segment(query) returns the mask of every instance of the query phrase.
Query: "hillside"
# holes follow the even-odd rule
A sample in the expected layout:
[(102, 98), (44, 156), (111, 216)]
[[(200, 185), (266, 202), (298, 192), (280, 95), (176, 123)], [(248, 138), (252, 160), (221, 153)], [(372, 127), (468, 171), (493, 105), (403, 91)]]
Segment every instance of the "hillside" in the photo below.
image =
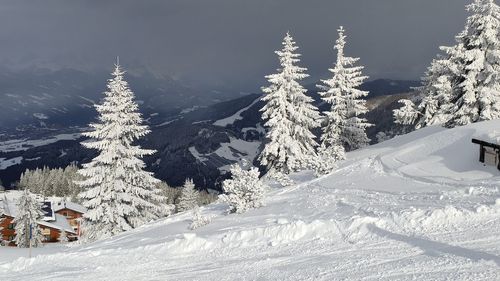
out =
[[(156, 154), (145, 159), (149, 169), (159, 178), (174, 186), (182, 185), (186, 177), (193, 178), (197, 186), (212, 189), (220, 189), (220, 182), (225, 179), (228, 165), (246, 157), (251, 163), (258, 154), (264, 133), (260, 110), (264, 104), (259, 101), (260, 94), (250, 94), (227, 101), (219, 102), (209, 106), (188, 108), (167, 117), (163, 113), (148, 120), (152, 131), (143, 142), (143, 146), (157, 150)], [(79, 132), (85, 128), (73, 127), (62, 130), (51, 130), (48, 135), (46, 131), (29, 130), (27, 134), (23, 131), (22, 136), (7, 138), (7, 141), (0, 141), (0, 178), (8, 188), (18, 180), (23, 170), (46, 166), (53, 168), (64, 167), (73, 162), (86, 163), (94, 156), (94, 152), (81, 148)], [(363, 87), (374, 93), (367, 103), (371, 111), (367, 115), (368, 121), (375, 125), (367, 130), (368, 136), (375, 142), (378, 131), (389, 131), (399, 128), (393, 123), (392, 110), (400, 106), (397, 102), (403, 95), (389, 95), (397, 91), (404, 90), (409, 91), (409, 87), (416, 83), (411, 81), (377, 80), (366, 83)], [(148, 102), (142, 105), (156, 112), (160, 112), (161, 102)], [(321, 111), (328, 110), (328, 105), (317, 101)], [(319, 100), (319, 96), (313, 91), (312, 96)], [(381, 95), (385, 90), (387, 95)]]
[[(91, 73), (70, 69), (63, 69), (55, 71), (44, 69), (34, 69), (19, 71), (10, 71), (0, 68), (0, 132), (0, 140), (6, 139), (9, 135), (21, 132), (24, 137), (32, 136), (33, 132), (55, 130), (62, 130), (68, 127), (85, 126), (91, 121), (95, 119), (95, 110), (92, 105), (103, 98), (102, 92), (106, 90), (106, 80), (110, 77), (109, 73), (101, 72)], [(151, 122), (159, 122), (186, 109), (206, 106), (230, 99), (234, 96), (215, 91), (196, 89), (179, 81), (166, 77), (159, 77), (147, 71), (141, 71), (127, 74), (127, 79), (134, 91), (144, 117)]]
[(34, 251), (36, 258), (26, 259), (27, 249), (0, 248), (0, 280), (48, 280), (194, 280), (373, 280), (498, 280), (500, 275), (500, 173), (495, 167), (486, 167), (478, 162), (478, 147), (471, 143), (472, 136), (491, 135), (500, 125), (498, 120), (448, 130), (436, 127), (427, 128), (348, 154), (348, 159), (339, 165), (338, 171), (314, 180), (308, 172), (295, 175), (297, 185), (286, 188), (271, 187), (264, 207), (239, 215), (225, 215), (226, 205), (222, 203), (214, 204), (202, 209), (204, 214), (213, 216), (213, 223), (194, 231), (189, 231), (190, 213), (181, 213), (112, 238), (84, 246), (66, 247), (51, 245)]

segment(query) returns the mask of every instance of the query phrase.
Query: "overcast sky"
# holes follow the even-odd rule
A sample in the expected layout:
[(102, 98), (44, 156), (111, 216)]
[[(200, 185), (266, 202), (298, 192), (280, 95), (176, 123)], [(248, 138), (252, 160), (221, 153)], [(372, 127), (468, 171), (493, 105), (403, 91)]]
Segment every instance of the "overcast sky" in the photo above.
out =
[(347, 31), (348, 38), (347, 55), (360, 57), (368, 75), (375, 78), (415, 79), (419, 78), (441, 45), (452, 44), (454, 35), (462, 30), (467, 15), (465, 9), (466, 0), (165, 0), (124, 0), (116, 1), (96, 0), (80, 1), (76, 0), (12, 1), (0, 0), (0, 61), (4, 67), (13, 68), (37, 66), (66, 67), (85, 69), (110, 69), (118, 54), (123, 65), (131, 69), (145, 67), (157, 73), (216, 88), (222, 85), (243, 91), (255, 91), (265, 83), (264, 76), (273, 72), (277, 66), (277, 59), (273, 51), (281, 47), (281, 40), (288, 29), (294, 36), (303, 55), (302, 65), (309, 68), (309, 73), (315, 78), (323, 77), (334, 61), (333, 43), (336, 39), (338, 26), (343, 25)]

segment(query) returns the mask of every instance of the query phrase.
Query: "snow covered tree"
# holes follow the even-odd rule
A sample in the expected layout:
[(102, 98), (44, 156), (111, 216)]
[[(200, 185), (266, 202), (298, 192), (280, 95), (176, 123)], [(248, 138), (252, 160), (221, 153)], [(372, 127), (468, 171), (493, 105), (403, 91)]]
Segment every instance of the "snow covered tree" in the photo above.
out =
[(475, 122), (500, 118), (500, 7), (492, 0), (475, 0), (472, 4), (468, 5), (467, 9), (471, 14), (467, 20), (465, 28), (456, 38), (456, 45), (449, 47), (440, 47), (444, 54), (432, 62), (423, 80), (423, 85), (419, 89), (419, 104), (414, 108), (418, 115), (413, 124), (416, 129), (427, 126), (436, 125), (444, 125), (448, 127), (460, 126)]
[[(420, 103), (417, 108), (418, 117), (415, 121), (415, 128), (417, 129), (428, 126), (438, 125), (442, 125), (448, 121), (450, 117), (450, 113), (454, 107), (451, 101), (453, 94), (453, 88), (456, 84), (456, 73), (460, 66), (456, 64), (451, 55), (448, 59), (437, 59), (433, 61), (427, 72), (425, 77), (422, 79), (424, 84), (419, 90), (422, 98)], [(454, 48), (444, 48), (442, 49), (451, 54), (457, 49)]]
[(146, 164), (140, 159), (144, 156), (154, 154), (153, 150), (143, 149), (139, 146), (132, 143), (149, 133), (148, 127), (144, 125), (132, 92), (123, 77), (124, 73), (118, 63), (113, 73), (113, 78), (109, 80), (103, 103), (96, 106), (99, 116), (99, 122), (89, 125), (93, 130), (84, 134), (92, 139), (81, 144), (86, 148), (98, 150), (100, 154), (89, 163), (83, 165), (79, 172), (85, 178), (76, 183), (85, 190), (79, 195), (88, 211), (83, 217), (82, 228), (87, 240), (92, 240), (109, 237), (124, 231), (132, 229), (158, 217), (159, 209), (165, 206), (165, 200), (156, 186), (159, 182), (151, 173), (144, 170)]
[(458, 53), (459, 59), (463, 64), (461, 69), (460, 80), (457, 91), (453, 97), (452, 100), (456, 107), (452, 113), (451, 119), (445, 124), (448, 127), (460, 126), (479, 121), (498, 119), (500, 114), (500, 8), (493, 0), (475, 0), (473, 4), (468, 5), (467, 10), (473, 14), (468, 17), (464, 33), (464, 36), (457, 37), (458, 43), (463, 45), (463, 51)]
[(318, 85), (322, 99), (331, 106), (330, 110), (324, 113), (325, 117), (323, 131), (319, 153), (326, 163), (327, 169), (332, 166), (334, 162), (345, 159), (345, 150), (354, 150), (366, 146), (370, 141), (366, 134), (365, 129), (372, 125), (364, 118), (360, 117), (368, 111), (366, 107), (366, 102), (363, 98), (367, 96), (368, 92), (357, 89), (368, 77), (362, 75), (363, 66), (355, 66), (359, 59), (345, 56), (344, 51), (346, 43), (346, 37), (344, 28), (340, 26), (339, 33), (339, 37), (334, 48), (337, 50), (337, 60), (335, 66), (329, 70), (333, 75), (332, 79), (322, 80), (323, 85)]
[(186, 179), (180, 195), (178, 205), (177, 203), (177, 208), (178, 212), (180, 212), (190, 210), (198, 206), (197, 199), (198, 201), (198, 194), (199, 192), (195, 189), (195, 185), (192, 179)]
[(248, 170), (244, 170), (237, 164), (233, 164), (230, 169), (232, 178), (228, 179), (223, 182), (223, 189), (224, 193), (221, 197), (221, 199), (229, 204), (231, 213), (243, 213), (250, 209), (260, 207), (264, 204), (262, 202), (265, 192), (265, 187), (261, 180), (259, 180), (259, 172), (257, 168), (252, 167)]
[(206, 225), (210, 223), (211, 221), (211, 217), (205, 216), (202, 215), (199, 206), (195, 206), (193, 210), (192, 211), (192, 222), (190, 226), (190, 229), (193, 230)]
[(38, 225), (37, 221), (43, 218), (43, 213), (40, 204), (32, 194), (25, 188), (17, 202), (18, 212), (13, 222), (15, 223), (15, 231), (16, 235), (14, 241), (19, 248), (26, 248), (30, 246), (34, 247), (38, 247), (42, 245), (43, 236), (41, 230)]
[[(440, 47), (447, 54), (444, 56), (440, 55), (438, 59), (433, 60), (425, 75), (422, 79), (422, 86), (416, 88), (418, 96), (412, 99), (415, 101), (407, 100), (400, 100), (403, 105), (400, 109), (394, 110), (395, 123), (406, 125), (410, 125), (417, 129), (428, 126), (439, 125), (444, 125), (450, 118), (450, 114), (453, 110), (454, 106), (451, 100), (454, 94), (454, 88), (458, 83), (458, 73), (460, 73), (461, 64), (456, 58), (456, 54), (460, 53), (463, 48), (461, 44), (451, 47)], [(456, 38), (464, 36), (463, 33)]]
[(58, 240), (60, 243), (65, 244), (69, 242), (69, 239), (65, 230), (61, 230), (60, 234), (59, 235)]
[(288, 32), (283, 41), (283, 49), (275, 52), (279, 57), (281, 66), (276, 74), (266, 76), (271, 85), (262, 89), (265, 94), (262, 99), (266, 103), (261, 110), (267, 131), (265, 146), (259, 157), (260, 164), (265, 167), (270, 177), (276, 174), (288, 175), (290, 173), (314, 166), (316, 158), (315, 149), (317, 145), (314, 134), (310, 131), (319, 126), (320, 115), (316, 107), (312, 104), (313, 99), (306, 95), (307, 90), (298, 82), (309, 76), (304, 73), (307, 69), (296, 65), (300, 60), (300, 54), (296, 53), (298, 48)]
[(398, 102), (404, 105), (400, 108), (394, 110), (393, 113), (395, 121), (395, 123), (405, 125), (413, 125), (419, 117), (419, 113), (416, 108), (415, 104), (410, 100), (406, 99), (402, 99)]
[(73, 182), (81, 178), (77, 173), (78, 169), (74, 163), (64, 168), (51, 169), (44, 167), (41, 169), (27, 170), (22, 174), (18, 186), (19, 188), (24, 189), (28, 188), (35, 193), (43, 194), (41, 196), (75, 197), (75, 194), (80, 193), (81, 189)]

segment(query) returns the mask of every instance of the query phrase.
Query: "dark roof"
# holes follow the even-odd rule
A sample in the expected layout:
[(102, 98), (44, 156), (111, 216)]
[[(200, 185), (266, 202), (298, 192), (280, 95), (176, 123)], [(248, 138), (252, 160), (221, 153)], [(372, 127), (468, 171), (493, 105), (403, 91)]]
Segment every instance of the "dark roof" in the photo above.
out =
[(478, 144), (484, 146), (490, 147), (498, 149), (500, 149), (500, 145), (476, 139), (473, 138), (472, 141), (472, 143)]

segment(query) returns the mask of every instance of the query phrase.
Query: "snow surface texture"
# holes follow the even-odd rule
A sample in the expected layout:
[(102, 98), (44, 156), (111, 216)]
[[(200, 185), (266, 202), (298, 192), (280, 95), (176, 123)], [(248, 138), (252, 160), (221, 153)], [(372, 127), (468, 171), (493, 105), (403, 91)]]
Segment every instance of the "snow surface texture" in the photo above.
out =
[(486, 167), (478, 162), (478, 147), (471, 143), (471, 136), (486, 134), (500, 127), (499, 120), (474, 124), (449, 130), (436, 127), (429, 127), (362, 150), (347, 154), (347, 160), (339, 163), (337, 172), (316, 179), (308, 172), (292, 175), (297, 185), (287, 188), (275, 188), (270, 191), (263, 207), (238, 215), (226, 215), (227, 205), (218, 203), (200, 209), (203, 215), (212, 217), (212, 222), (193, 231), (189, 230), (192, 216), (189, 212), (175, 215), (105, 240), (82, 246), (50, 245), (34, 251), (35, 258), (27, 259), (27, 249), (0, 248), (0, 280), (266, 280), (500, 280), (500, 172), (493, 167)]

